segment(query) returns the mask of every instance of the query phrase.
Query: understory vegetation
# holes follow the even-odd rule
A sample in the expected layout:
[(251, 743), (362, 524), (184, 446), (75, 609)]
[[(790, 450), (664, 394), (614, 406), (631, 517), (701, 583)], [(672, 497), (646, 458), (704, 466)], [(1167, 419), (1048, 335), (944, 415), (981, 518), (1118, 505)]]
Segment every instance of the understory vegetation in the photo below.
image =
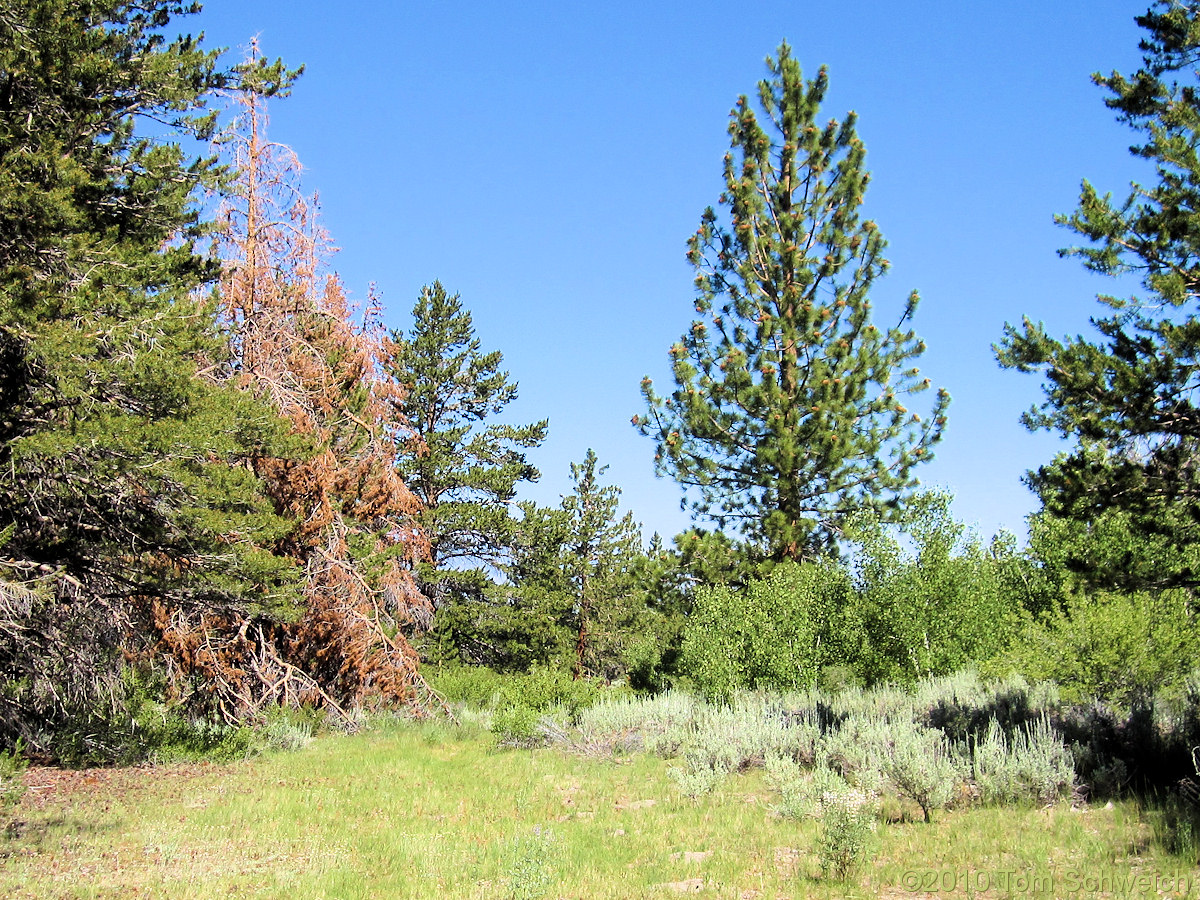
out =
[[(1131, 877), (1147, 878), (1174, 896), (1189, 896), (1200, 876), (1196, 800), (1163, 788), (1162, 763), (1189, 765), (1199, 703), (1145, 710), (1080, 709), (1064, 704), (1052, 686), (960, 676), (920, 681), (914, 688), (795, 693), (738, 692), (728, 703), (709, 703), (693, 693), (667, 692), (651, 698), (597, 689), (591, 697), (554, 695), (543, 680), (506, 679), (484, 703), (453, 703), (454, 720), (372, 716), (355, 735), (326, 731), (287, 752), (267, 750), (236, 761), (163, 764), (155, 769), (30, 770), (24, 799), (10, 809), (0, 889), (11, 897), (94, 896), (201, 897), (230, 894), (263, 896), (544, 898), (558, 896), (613, 898), (685, 892), (708, 896), (879, 896), (902, 891), (1057, 898), (1067, 893), (1137, 888)], [(547, 704), (525, 723), (503, 713), (516, 702)], [(482, 698), (489, 688), (457, 676), (459, 690)]]

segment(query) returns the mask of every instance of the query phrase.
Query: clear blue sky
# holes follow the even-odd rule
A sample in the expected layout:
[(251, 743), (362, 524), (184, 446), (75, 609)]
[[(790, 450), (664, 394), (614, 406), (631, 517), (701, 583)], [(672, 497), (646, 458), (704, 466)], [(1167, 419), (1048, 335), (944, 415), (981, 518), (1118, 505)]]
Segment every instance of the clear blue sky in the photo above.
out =
[(881, 321), (889, 319), (914, 287), (923, 295), (915, 326), (929, 344), (922, 370), (953, 396), (948, 433), (921, 481), (953, 491), (956, 514), (987, 536), (1002, 527), (1025, 535), (1024, 517), (1037, 505), (1020, 476), (1053, 456), (1058, 442), (1023, 430), (1017, 417), (1042, 396), (1039, 378), (998, 369), (992, 351), (1006, 321), (1044, 320), (1054, 334), (1089, 334), (1095, 294), (1114, 287), (1055, 253), (1072, 239), (1051, 217), (1074, 207), (1082, 177), (1119, 196), (1143, 171), (1126, 152), (1134, 134), (1115, 121), (1089, 77), (1093, 71), (1134, 70), (1140, 61), (1134, 16), (1146, 10), (1147, 0), (820, 3), (611, 0), (607, 2), (311, 2), (307, 0), (210, 0), (203, 14), (177, 23), (236, 57), (255, 34), (266, 55), (308, 67), (291, 97), (272, 108), (271, 138), (294, 147), (306, 169), (306, 189), (320, 193), (325, 225), (341, 249), (332, 264), (360, 299), (373, 281), (384, 296), (388, 325), (406, 328), (420, 287), (438, 278), (471, 309), (484, 350), (500, 349), (521, 396), (510, 408), (512, 421), (550, 420), (550, 438), (533, 456), (544, 477), (524, 495), (551, 504), (569, 487), (568, 466), (592, 446), (645, 530), (669, 537), (689, 525), (675, 482), (653, 477), (653, 446), (628, 424), (644, 408), (638, 385), (645, 374), (669, 390), (668, 349), (692, 320), (692, 273), (683, 252), (704, 208), (718, 200), (728, 115), (739, 94), (753, 94), (768, 55), (786, 38), (807, 74), (828, 64), (831, 80), (825, 118), (856, 110), (873, 178), (864, 209), (888, 238), (892, 272), (875, 287), (874, 304)]

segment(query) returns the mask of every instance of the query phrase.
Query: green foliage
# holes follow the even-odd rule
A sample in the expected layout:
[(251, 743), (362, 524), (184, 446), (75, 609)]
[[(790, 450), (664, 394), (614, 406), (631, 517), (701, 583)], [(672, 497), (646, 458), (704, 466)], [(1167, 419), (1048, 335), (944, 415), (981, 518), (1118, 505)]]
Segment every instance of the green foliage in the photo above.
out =
[(612, 745), (632, 738), (643, 750), (668, 758), (676, 756), (691, 732), (702, 702), (693, 694), (677, 690), (669, 690), (652, 696), (607, 693), (595, 704), (580, 711), (576, 725), (584, 746)]
[(518, 544), (512, 563), (504, 568), (511, 584), (498, 586), (496, 594), (507, 606), (523, 611), (531, 629), (527, 643), (539, 642), (546, 653), (538, 662), (568, 668), (575, 677), (598, 677), (611, 681), (625, 675), (627, 640), (638, 631), (637, 623), (656, 620), (656, 613), (647, 609), (646, 595), (639, 587), (655, 580), (643, 548), (640, 529), (630, 513), (620, 515), (620, 488), (600, 483), (607, 466), (599, 466), (596, 454), (589, 449), (583, 462), (571, 465), (572, 490), (555, 510), (521, 502), (523, 516)]
[(144, 748), (149, 751), (148, 758), (155, 764), (204, 761), (220, 763), (245, 759), (256, 754), (260, 748), (254, 729), (248, 726), (233, 726), (204, 719), (191, 718), (177, 711), (171, 711), (144, 733)]
[(538, 729), (544, 713), (520, 703), (504, 702), (493, 712), (491, 730), (500, 744), (511, 747), (534, 747), (544, 743), (545, 735)]
[(687, 765), (680, 767), (673, 767), (668, 770), (668, 776), (681, 794), (691, 800), (696, 800), (702, 796), (711, 792), (730, 774), (730, 770), (720, 765), (711, 765), (689, 761)]
[(504, 676), (492, 669), (481, 666), (441, 666), (422, 668), (422, 674), (433, 690), (450, 703), (461, 704), (475, 710), (489, 709), (493, 706), (508, 677)]
[(1035, 679), (1054, 680), (1061, 686), (1064, 698), (1075, 701), (1096, 698), (1126, 704), (1140, 696), (1147, 696), (1158, 690), (1181, 692), (1200, 655), (1200, 633), (1197, 629), (1195, 604), (1190, 592), (1176, 589), (1155, 593), (1117, 594), (1103, 593), (1071, 595), (1062, 608), (1040, 620), (1027, 624), (1019, 639), (1003, 659), (1001, 664)]
[[(696, 711), (690, 728), (676, 729), (677, 741), (675, 751), (682, 759), (683, 765), (672, 770), (670, 776), (684, 795), (693, 799), (702, 794), (710, 792), (730, 775), (754, 767), (763, 766), (769, 757), (785, 755), (789, 758), (811, 758), (816, 735), (808, 729), (789, 727), (776, 710), (759, 695), (733, 697), (728, 705), (702, 707)], [(662, 747), (662, 742), (652, 742), (651, 746)]]
[(684, 631), (682, 654), (683, 670), (707, 697), (728, 698), (735, 689), (769, 687), (787, 689), (812, 685), (824, 664), (839, 659), (842, 612), (849, 604), (853, 592), (848, 574), (837, 563), (826, 561), (780, 565), (768, 577), (752, 581), (742, 590), (722, 585), (699, 589)]
[(630, 645), (631, 636), (655, 632), (671, 638), (671, 600), (659, 604), (648, 600), (655, 585), (666, 576), (665, 569), (656, 569), (643, 549), (640, 529), (630, 513), (620, 515), (620, 488), (600, 483), (606, 469), (590, 449), (582, 463), (571, 465), (572, 490), (555, 509), (528, 502), (517, 503), (521, 513), (509, 560), (501, 566), (506, 581), (489, 586), (475, 600), (451, 604), (440, 610), (425, 653), (437, 661), (459, 661), (507, 672), (523, 672), (542, 665), (567, 669), (577, 677), (622, 678), (630, 664), (639, 666), (644, 682), (653, 682), (670, 644), (654, 647)]
[[(0, 744), (24, 737), (32, 751), (49, 752), (57, 734), (87, 757), (101, 751), (119, 683), (122, 651), (138, 650), (155, 614), (168, 615), (181, 605), (218, 614), (231, 608), (274, 616), (295, 609), (297, 571), (274, 550), (295, 524), (278, 515), (244, 462), (263, 455), (293, 456), (299, 448), (284, 445), (285, 425), (253, 396), (199, 375), (200, 365), (219, 367), (228, 357), (212, 304), (196, 295), (216, 274), (216, 262), (198, 250), (207, 230), (198, 212), (201, 193), (220, 187), (220, 171), (212, 159), (190, 159), (179, 143), (209, 140), (215, 119), (204, 109), (213, 92), (241, 76), (217, 68), (216, 57), (188, 36), (169, 41), (165, 33), (172, 16), (192, 7), (164, 0), (135, 4), (113, 0), (24, 0), (7, 4), (0, 20), (0, 242), (0, 528), (8, 533), (0, 578), (27, 597), (0, 632), (0, 662), (7, 688)], [(276, 91), (292, 76), (276, 65), (263, 69), (262, 92)], [(151, 135), (139, 133), (138, 122), (154, 122)]]
[(665, 690), (683, 678), (681, 653), (684, 631), (697, 589), (706, 585), (739, 583), (756, 568), (747, 561), (744, 549), (719, 532), (691, 529), (673, 538), (673, 548), (665, 547), (660, 535), (654, 534), (645, 553), (634, 557), (629, 568), (631, 577), (625, 590), (630, 614), (629, 632), (620, 649), (626, 679), (632, 688), (655, 692)]
[[(268, 752), (293, 752), (307, 747), (326, 723), (325, 713), (313, 707), (291, 708), (272, 706), (266, 708), (260, 720), (252, 724), (232, 725), (192, 714), (180, 704), (166, 699), (166, 679), (152, 669), (126, 669), (124, 673), (126, 719), (114, 721), (111, 739), (118, 748), (115, 755), (124, 763), (134, 763), (149, 759), (157, 764), (195, 761), (230, 762)], [(83, 764), (85, 758), (72, 761)]]
[(613, 690), (588, 679), (574, 679), (561, 668), (534, 667), (529, 673), (504, 675), (485, 667), (446, 666), (424, 672), (430, 684), (446, 701), (471, 709), (491, 712), (491, 730), (503, 744), (515, 746), (534, 746), (544, 740), (538, 724), (545, 715), (556, 715), (574, 722), (583, 711), (600, 701), (602, 697), (613, 697)]
[(820, 796), (821, 829), (817, 840), (816, 851), (823, 875), (843, 882), (863, 864), (872, 845), (877, 826), (878, 798), (870, 792), (852, 787), (836, 778), (825, 779), (834, 783), (827, 786)]
[(324, 712), (311, 707), (297, 709), (283, 706), (276, 706), (269, 709), (264, 722), (258, 727), (257, 736), (264, 749), (269, 752), (296, 752), (309, 746), (326, 721)]
[(612, 678), (619, 674), (619, 651), (622, 639), (630, 633), (631, 619), (638, 609), (626, 592), (632, 583), (635, 562), (643, 557), (641, 531), (631, 512), (621, 516), (619, 509), (621, 490), (615, 486), (601, 484), (599, 480), (608, 467), (599, 465), (596, 454), (589, 448), (582, 464), (571, 464), (572, 493), (563, 497), (562, 504), (569, 526), (564, 563), (574, 600), (573, 609), (577, 635), (574, 674)]
[(811, 686), (820, 678), (846, 686), (890, 680), (913, 681), (931, 674), (944, 674), (996, 657), (1016, 638), (1025, 609), (1046, 603), (1040, 572), (1015, 550), (1015, 541), (1004, 535), (985, 547), (950, 516), (949, 498), (941, 494), (917, 494), (895, 525), (879, 514), (863, 513), (850, 518), (846, 526), (848, 560), (784, 564), (740, 588), (722, 584), (698, 589), (683, 633), (682, 670), (709, 697), (721, 697), (738, 688)]
[(1097, 511), (1086, 520), (1053, 514), (1048, 508), (1030, 517), (1030, 551), (1041, 564), (1046, 578), (1068, 592), (1086, 592), (1098, 583), (1108, 585), (1115, 591), (1155, 590), (1173, 582), (1192, 586), (1193, 573), (1200, 573), (1200, 543), (1178, 540), (1193, 525), (1185, 520), (1190, 514), (1185, 507), (1158, 510), (1152, 521), (1136, 511), (1110, 508)]
[(537, 900), (547, 894), (555, 882), (554, 862), (559, 848), (556, 837), (549, 828), (535, 826), (528, 835), (519, 835), (513, 839), (506, 855), (508, 872), (507, 879), (508, 897), (512, 900)]
[(1171, 792), (1151, 814), (1151, 821), (1157, 842), (1161, 844), (1166, 852), (1190, 866), (1200, 863), (1200, 790), (1195, 779), (1200, 777), (1200, 747), (1191, 747), (1193, 773), (1181, 781), (1177, 792)]
[(942, 391), (927, 421), (904, 407), (908, 397), (930, 387), (913, 363), (926, 347), (905, 324), (916, 310), (917, 296), (912, 293), (895, 327), (883, 330), (873, 325), (869, 292), (886, 269), (885, 242), (874, 222), (859, 222), (859, 211), (869, 178), (863, 167), (865, 149), (855, 132), (856, 116), (821, 124), (817, 117), (828, 86), (825, 69), (806, 83), (787, 43), (768, 64), (772, 77), (758, 85), (765, 126), (742, 96), (730, 116), (731, 152), (725, 155), (722, 205), (728, 208), (728, 224), (709, 208), (689, 244), (688, 258), (696, 269), (696, 311), (701, 317), (671, 350), (675, 391), (659, 397), (648, 377), (641, 382), (649, 413), (633, 419), (636, 428), (656, 441), (656, 466), (693, 491), (693, 509), (746, 535), (773, 559), (798, 559), (831, 551), (847, 514), (862, 508), (895, 510), (916, 480), (912, 472), (941, 437), (949, 397)]
[(409, 336), (395, 330), (385, 369), (402, 391), (400, 409), (410, 430), (398, 436), (400, 473), (424, 508), (417, 518), (430, 544), (430, 562), (420, 570), (424, 586), (437, 605), (477, 600), (497, 567), (510, 558), (519, 524), (508, 511), (519, 483), (536, 481), (540, 474), (526, 459), (525, 452), (541, 445), (547, 434), (547, 421), (521, 426), (484, 422), (501, 413), (517, 396), (517, 386), (501, 368), (501, 352), (482, 353), (470, 312), (463, 308), (458, 295), (448, 295), (440, 281), (423, 288), (412, 311), (413, 325)]
[(480, 600), (451, 600), (437, 611), (430, 634), (420, 640), (422, 654), (428, 662), (449, 667), (464, 663), (505, 673), (522, 673), (535, 666), (559, 663), (569, 655), (570, 637), (562, 623), (565, 604), (561, 594), (530, 584), (521, 586), (503, 585), (487, 592)]
[(1148, 818), (1154, 831), (1156, 841), (1165, 852), (1187, 866), (1200, 865), (1200, 807), (1195, 798), (1183, 798), (1173, 795), (1167, 795), (1160, 805), (1150, 810)]
[(860, 515), (846, 530), (852, 546), (857, 597), (853, 618), (861, 630), (861, 642), (846, 660), (870, 682), (893, 679), (909, 681), (928, 675), (944, 675), (997, 656), (1014, 638), (1026, 596), (1012, 583), (1011, 572), (1018, 565), (1014, 541), (1004, 536), (986, 547), (950, 516), (950, 498), (943, 493), (920, 494), (901, 515), (898, 526), (888, 526), (880, 516)]
[(1075, 799), (1078, 793), (1104, 798), (1133, 790), (1149, 801), (1180, 789), (1196, 797), (1193, 749), (1200, 744), (1200, 680), (1193, 679), (1185, 696), (1167, 689), (1123, 709), (1092, 702), (1066, 704), (1054, 684), (1026, 682), (1022, 679), (984, 680), (972, 673), (923, 680), (907, 689), (892, 685), (847, 690), (835, 696), (812, 691), (781, 693), (739, 692), (720, 705), (676, 690), (652, 697), (609, 697), (579, 713), (573, 728), (559, 723), (538, 735), (592, 755), (642, 751), (680, 760), (670, 777), (679, 791), (691, 798), (714, 791), (734, 773), (761, 766), (777, 797), (776, 810), (788, 817), (819, 817), (822, 794), (846, 785), (883, 799), (890, 815), (905, 815), (896, 802), (916, 803), (927, 817), (942, 807), (981, 803), (1049, 804)]
[(28, 767), (28, 761), (25, 756), (23, 744), (19, 743), (13, 750), (0, 750), (0, 817), (5, 816), (19, 804), (25, 793), (24, 773)]
[(755, 577), (765, 577), (776, 564), (764, 555), (762, 548), (751, 542), (735, 540), (723, 532), (693, 527), (675, 537), (673, 541), (677, 558), (677, 567), (681, 578), (689, 588), (706, 585), (740, 585)]
[(539, 712), (544, 712), (556, 709), (562, 710), (573, 718), (583, 709), (593, 705), (604, 694), (605, 689), (595, 681), (584, 679), (575, 679), (562, 670), (547, 668), (538, 668), (525, 675), (504, 677), (501, 691), (502, 703), (512, 705), (522, 705)]
[[(816, 771), (810, 772), (808, 768), (789, 756), (770, 752), (764, 759), (764, 770), (768, 785), (778, 794), (779, 800), (772, 808), (773, 812), (784, 818), (800, 819), (816, 814), (816, 806), (815, 798), (820, 795), (820, 791), (814, 791), (813, 784), (816, 779)], [(826, 768), (822, 772), (830, 772)]]
[(1045, 374), (1046, 402), (1024, 414), (1026, 427), (1057, 431), (1076, 445), (1028, 477), (1043, 504), (1044, 526), (1062, 532), (1053, 519), (1067, 519), (1070, 540), (1057, 553), (1090, 585), (1109, 588), (1153, 588), (1195, 585), (1200, 534), (1200, 472), (1194, 464), (1200, 433), (1200, 409), (1196, 407), (1200, 321), (1195, 314), (1196, 283), (1200, 280), (1200, 232), (1198, 228), (1200, 104), (1195, 57), (1200, 45), (1200, 4), (1189, 2), (1158, 2), (1136, 21), (1145, 29), (1143, 66), (1130, 78), (1118, 73), (1092, 78), (1111, 93), (1105, 102), (1142, 140), (1130, 152), (1153, 163), (1157, 182), (1147, 186), (1134, 184), (1122, 203), (1084, 182), (1077, 211), (1056, 219), (1089, 243), (1060, 253), (1081, 258), (1088, 269), (1109, 276), (1138, 275), (1146, 295), (1124, 299), (1101, 295), (1106, 312), (1092, 321), (1099, 335), (1056, 340), (1027, 318), (1019, 328), (1009, 325), (997, 354), (1002, 367)]

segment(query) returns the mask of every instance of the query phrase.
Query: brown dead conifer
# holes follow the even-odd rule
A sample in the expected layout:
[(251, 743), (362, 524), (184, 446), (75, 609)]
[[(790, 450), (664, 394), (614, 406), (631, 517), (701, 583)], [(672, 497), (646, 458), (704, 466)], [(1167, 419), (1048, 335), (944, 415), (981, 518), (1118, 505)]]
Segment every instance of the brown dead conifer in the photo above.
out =
[[(224, 140), (236, 178), (220, 212), (221, 310), (230, 337), (231, 359), (221, 374), (270, 402), (311, 450), (294, 458), (248, 459), (280, 511), (298, 524), (277, 550), (295, 558), (304, 571), (302, 610), (295, 621), (284, 624), (246, 619), (174, 616), (159, 623), (160, 634), (180, 675), (205, 685), (210, 705), (231, 721), (255, 716), (266, 702), (313, 703), (343, 713), (358, 707), (407, 705), (426, 710), (435, 699), (417, 672), (417, 658), (403, 631), (427, 624), (433, 611), (414, 581), (413, 567), (429, 555), (429, 544), (413, 519), (421, 504), (397, 475), (393, 435), (406, 424), (397, 417), (397, 385), (382, 375), (389, 340), (380, 320), (381, 307), (372, 291), (362, 312), (353, 309), (339, 279), (324, 268), (333, 247), (317, 220), (317, 202), (300, 191), (300, 163), (289, 147), (266, 140), (266, 99), (251, 87), (232, 94), (239, 113)], [(247, 66), (252, 69), (261, 59), (254, 44)]]

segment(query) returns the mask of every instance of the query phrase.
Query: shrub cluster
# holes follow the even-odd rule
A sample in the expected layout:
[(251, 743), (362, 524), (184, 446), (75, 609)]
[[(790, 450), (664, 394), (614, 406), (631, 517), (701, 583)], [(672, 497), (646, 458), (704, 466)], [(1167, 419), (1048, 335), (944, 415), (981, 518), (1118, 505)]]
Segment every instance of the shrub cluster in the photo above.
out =
[(986, 546), (949, 516), (950, 497), (942, 494), (926, 494), (913, 502), (895, 527), (876, 517), (861, 516), (846, 529), (850, 552), (846, 558), (782, 564), (765, 576), (736, 587), (721, 585), (699, 588), (683, 631), (681, 671), (707, 698), (727, 699), (735, 689), (802, 689), (818, 684), (846, 687), (890, 681), (913, 683), (926, 676), (951, 674), (966, 665), (996, 658), (1009, 648), (1030, 605), (1029, 580), (1016, 571), (1031, 564), (1017, 553), (1015, 541), (1006, 535)]
[(448, 667), (425, 673), (429, 684), (448, 702), (490, 715), (490, 726), (500, 743), (510, 746), (535, 746), (543, 743), (577, 720), (581, 712), (594, 704), (603, 696), (620, 695), (621, 691), (589, 679), (575, 679), (561, 669), (536, 668), (525, 674), (502, 675), (483, 667)]
[(852, 788), (894, 804), (912, 804), (927, 821), (935, 811), (957, 803), (1006, 802), (1053, 803), (1072, 796), (1077, 784), (1072, 751), (1048, 704), (1055, 692), (1014, 679), (989, 685), (967, 672), (951, 678), (923, 680), (914, 690), (891, 687), (852, 690), (832, 697), (813, 691), (772, 694), (738, 691), (726, 703), (714, 704), (690, 695), (673, 692), (646, 699), (604, 699), (579, 713), (572, 740), (581, 735), (592, 746), (603, 744), (605, 735), (637, 736), (640, 746), (680, 761), (671, 775), (683, 794), (694, 797), (712, 790), (729, 774), (761, 765), (779, 796), (777, 809), (782, 815), (805, 816), (819, 813), (825, 793)]

